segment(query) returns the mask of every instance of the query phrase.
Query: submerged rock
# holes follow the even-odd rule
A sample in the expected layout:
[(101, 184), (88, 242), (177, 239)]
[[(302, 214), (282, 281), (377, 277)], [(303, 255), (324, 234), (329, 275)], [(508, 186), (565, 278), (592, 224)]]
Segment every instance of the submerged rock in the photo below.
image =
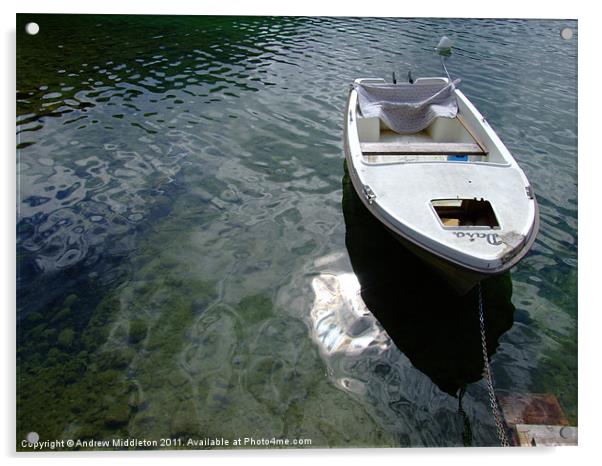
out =
[(54, 340), (55, 335), (57, 334), (57, 330), (55, 329), (45, 329), (42, 333), (42, 338), (47, 340), (50, 341)]
[(48, 360), (51, 361), (56, 361), (60, 358), (62, 354), (61, 351), (56, 348), (52, 348), (48, 351), (47, 356)]
[(114, 350), (108, 351), (102, 354), (100, 362), (100, 367), (106, 369), (124, 369), (128, 367), (135, 353), (134, 351), (129, 348), (120, 348)]
[(188, 382), (188, 379), (182, 374), (181, 370), (177, 368), (173, 370), (168, 374), (167, 378), (171, 386), (175, 388), (179, 387), (183, 385)]
[(104, 421), (106, 426), (112, 428), (118, 427), (127, 424), (129, 420), (131, 409), (129, 404), (120, 402), (111, 405), (106, 412)]
[(73, 342), (75, 333), (73, 329), (71, 328), (66, 328), (58, 335), (57, 342), (62, 346), (66, 348), (70, 347)]
[(64, 304), (64, 306), (70, 308), (72, 305), (78, 298), (76, 294), (71, 294), (65, 299)]
[(146, 400), (143, 391), (139, 387), (135, 386), (131, 390), (128, 400), (128, 405), (133, 409), (138, 410), (144, 407)]
[(199, 428), (196, 412), (196, 407), (192, 401), (185, 401), (180, 404), (171, 417), (170, 428), (171, 435), (176, 437), (180, 436), (184, 437), (188, 436), (193, 437), (198, 434)]
[(232, 189), (227, 189), (223, 191), (222, 192), (219, 197), (223, 200), (227, 202), (236, 202), (240, 201), (240, 196)]
[(135, 319), (130, 322), (129, 335), (129, 342), (133, 344), (137, 344), (146, 338), (147, 332), (147, 325), (143, 320), (139, 319)]
[(39, 312), (33, 312), (28, 315), (27, 320), (31, 323), (38, 322), (42, 320), (43, 319), (43, 315)]
[(71, 310), (69, 307), (65, 307), (56, 313), (52, 319), (53, 322), (57, 322), (62, 320), (69, 316), (70, 312), (71, 314)]

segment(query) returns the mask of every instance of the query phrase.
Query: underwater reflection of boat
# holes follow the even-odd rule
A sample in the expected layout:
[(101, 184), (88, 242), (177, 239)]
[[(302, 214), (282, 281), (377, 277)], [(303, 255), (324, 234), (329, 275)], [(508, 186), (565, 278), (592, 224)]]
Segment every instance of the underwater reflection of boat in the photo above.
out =
[[(361, 286), (361, 296), (365, 304), (387, 332), (396, 345), (410, 360), (415, 367), (426, 375), (442, 390), (454, 396), (460, 388), (482, 379), (483, 363), (480, 340), (477, 289), (460, 297), (426, 265), (391, 236), (385, 227), (371, 215), (359, 198), (352, 185), (346, 167), (343, 182), (343, 210), (346, 227), (346, 244), (352, 266)], [(501, 335), (512, 326), (514, 307), (511, 302), (512, 288), (509, 272), (482, 281), (482, 287), (489, 356), (493, 354)]]

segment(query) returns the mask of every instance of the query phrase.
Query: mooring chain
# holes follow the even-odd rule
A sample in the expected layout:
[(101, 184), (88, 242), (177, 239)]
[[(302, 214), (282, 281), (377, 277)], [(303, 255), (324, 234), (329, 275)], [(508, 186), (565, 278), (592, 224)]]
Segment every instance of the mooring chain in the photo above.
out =
[(504, 447), (510, 446), (504, 425), (504, 423), (501, 418), (499, 408), (495, 394), (493, 383), (491, 370), (488, 359), (488, 355), (486, 339), (481, 285), (479, 282), (478, 287), (479, 309), (479, 314), (481, 338), (482, 349), (484, 365), (484, 374), (489, 396), (491, 409), (494, 419), (501, 446)]
[(462, 435), (463, 443), (464, 447), (472, 446), (472, 431), (469, 417), (463, 408), (462, 401), (463, 397), (466, 392), (466, 385), (460, 388), (458, 395), (458, 413), (462, 418), (464, 426)]

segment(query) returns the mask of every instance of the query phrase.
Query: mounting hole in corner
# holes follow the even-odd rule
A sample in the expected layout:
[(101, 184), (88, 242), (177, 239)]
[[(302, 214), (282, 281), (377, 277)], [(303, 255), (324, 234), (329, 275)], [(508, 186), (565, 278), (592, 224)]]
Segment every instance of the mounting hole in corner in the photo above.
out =
[(561, 37), (565, 40), (569, 40), (572, 39), (573, 35), (573, 30), (569, 27), (564, 27), (560, 32)]
[(40, 28), (38, 24), (34, 22), (30, 22), (25, 25), (25, 30), (27, 34), (31, 35), (35, 35), (39, 33)]

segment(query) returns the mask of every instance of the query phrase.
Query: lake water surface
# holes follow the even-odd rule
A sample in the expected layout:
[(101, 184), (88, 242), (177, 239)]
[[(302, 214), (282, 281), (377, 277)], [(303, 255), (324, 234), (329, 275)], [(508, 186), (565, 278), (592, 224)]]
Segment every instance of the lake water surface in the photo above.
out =
[[(540, 206), (541, 230), (532, 251), (511, 273), (483, 283), (492, 368), (499, 397), (523, 393), (553, 393), (571, 422), (577, 424), (577, 39), (561, 40), (560, 30), (577, 22), (526, 20), (19, 15), (17, 23), (17, 212), (17, 442), (34, 430), (43, 439), (179, 438), (236, 437), (310, 439), (313, 447), (498, 445), (483, 379), (475, 292), (460, 299), (447, 291), (433, 274), (389, 237), (364, 209), (347, 179), (341, 147), (343, 114), (349, 84), (359, 76), (404, 76), (411, 67), (415, 77), (441, 74), (433, 47), (444, 33), (455, 40), (456, 48), (447, 68), (462, 79), (460, 87), (487, 118), (530, 179)], [(29, 20), (40, 24), (40, 34), (29, 37), (22, 30)], [(465, 387), (460, 410), (458, 392)]]

